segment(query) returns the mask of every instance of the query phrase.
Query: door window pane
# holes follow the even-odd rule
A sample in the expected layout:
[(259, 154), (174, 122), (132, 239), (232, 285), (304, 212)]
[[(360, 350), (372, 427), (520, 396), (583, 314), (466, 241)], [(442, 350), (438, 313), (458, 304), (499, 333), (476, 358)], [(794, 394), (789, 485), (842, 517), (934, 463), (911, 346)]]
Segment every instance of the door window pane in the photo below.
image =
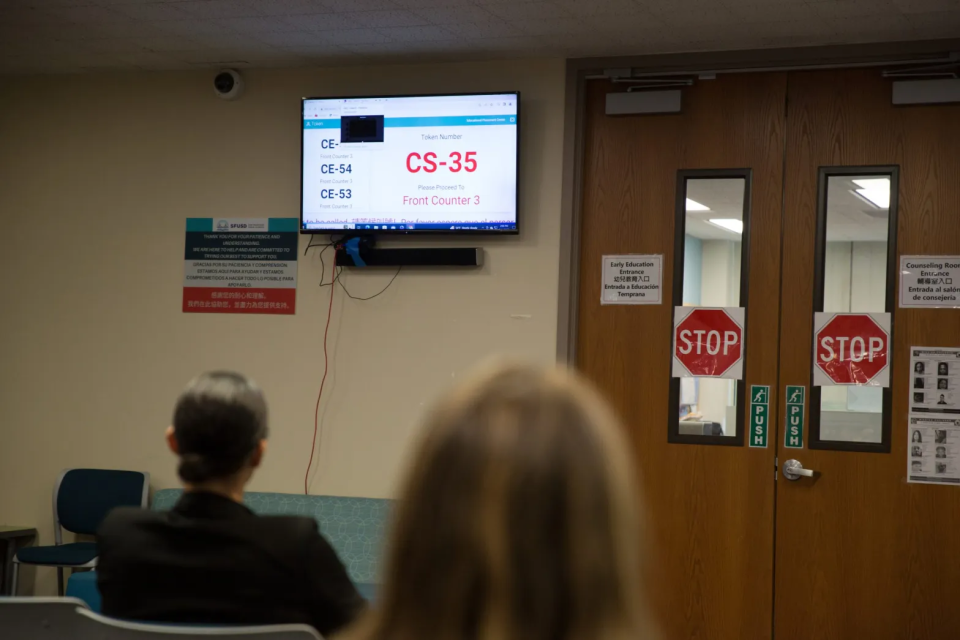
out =
[[(892, 188), (892, 174), (864, 174), (826, 175), (825, 214), (822, 280), (823, 302), (822, 310), (826, 312), (886, 312), (889, 266), (890, 205)], [(819, 387), (819, 440), (855, 443), (881, 443), (883, 435), (884, 405), (885, 388), (860, 386)]]
[[(741, 307), (742, 265), (746, 177), (687, 177), (684, 182), (682, 297), (676, 304), (695, 307)], [(739, 382), (733, 379), (702, 378), (679, 378), (679, 430), (680, 435), (737, 436)]]

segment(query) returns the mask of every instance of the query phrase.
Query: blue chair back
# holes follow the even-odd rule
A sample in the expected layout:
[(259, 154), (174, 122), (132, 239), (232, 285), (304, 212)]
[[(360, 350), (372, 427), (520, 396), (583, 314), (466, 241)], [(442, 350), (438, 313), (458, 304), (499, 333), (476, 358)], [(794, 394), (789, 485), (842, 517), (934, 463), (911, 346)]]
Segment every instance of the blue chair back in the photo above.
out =
[(75, 598), (85, 603), (90, 610), (99, 613), (102, 609), (102, 599), (98, 588), (96, 571), (92, 571), (75, 572), (71, 574), (67, 581), (65, 594), (67, 598)]
[(99, 526), (110, 510), (120, 506), (146, 507), (149, 484), (149, 475), (141, 472), (116, 470), (86, 469), (68, 469), (60, 476), (55, 494), (55, 515), (57, 523), (66, 530), (80, 534), (95, 534)]

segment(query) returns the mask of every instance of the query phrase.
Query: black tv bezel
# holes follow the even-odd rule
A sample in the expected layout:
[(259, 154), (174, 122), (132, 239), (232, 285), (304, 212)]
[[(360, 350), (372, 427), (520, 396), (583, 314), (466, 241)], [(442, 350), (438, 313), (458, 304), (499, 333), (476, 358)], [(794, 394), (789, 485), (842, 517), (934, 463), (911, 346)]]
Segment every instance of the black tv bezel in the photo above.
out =
[[(491, 236), (518, 235), (520, 231), (520, 158), (521, 136), (521, 95), (519, 91), (494, 91), (488, 92), (438, 93), (381, 95), (313, 96), (301, 98), (301, 116), (300, 199), (299, 226), (300, 234), (309, 235), (447, 235), (451, 236), (484, 235)], [(463, 229), (459, 230), (439, 229), (405, 229), (401, 230), (375, 229), (304, 229), (303, 202), (304, 176), (304, 103), (309, 100), (339, 100), (381, 98), (420, 98), (462, 96), (491, 96), (494, 95), (515, 95), (517, 103), (516, 126), (516, 178), (515, 203), (516, 221), (513, 229), (502, 230), (486, 229)]]

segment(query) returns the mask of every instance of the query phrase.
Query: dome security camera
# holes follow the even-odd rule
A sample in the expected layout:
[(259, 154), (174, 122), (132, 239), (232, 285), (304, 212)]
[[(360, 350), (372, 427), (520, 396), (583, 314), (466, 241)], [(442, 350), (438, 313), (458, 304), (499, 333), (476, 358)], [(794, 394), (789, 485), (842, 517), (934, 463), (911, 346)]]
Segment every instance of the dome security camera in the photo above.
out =
[(214, 76), (214, 90), (217, 96), (225, 100), (236, 100), (242, 95), (244, 88), (244, 83), (242, 77), (238, 71), (231, 69), (222, 69)]

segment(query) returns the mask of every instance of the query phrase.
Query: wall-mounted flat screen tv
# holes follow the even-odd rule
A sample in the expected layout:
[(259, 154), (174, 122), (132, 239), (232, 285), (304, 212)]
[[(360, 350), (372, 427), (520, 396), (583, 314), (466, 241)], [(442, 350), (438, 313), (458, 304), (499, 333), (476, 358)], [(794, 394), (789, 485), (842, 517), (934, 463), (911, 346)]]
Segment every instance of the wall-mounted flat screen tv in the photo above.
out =
[(460, 233), (510, 234), (518, 232), (518, 183), (520, 108), (518, 92), (478, 94), (304, 98), (302, 104), (301, 231), (305, 233), (387, 234)]

